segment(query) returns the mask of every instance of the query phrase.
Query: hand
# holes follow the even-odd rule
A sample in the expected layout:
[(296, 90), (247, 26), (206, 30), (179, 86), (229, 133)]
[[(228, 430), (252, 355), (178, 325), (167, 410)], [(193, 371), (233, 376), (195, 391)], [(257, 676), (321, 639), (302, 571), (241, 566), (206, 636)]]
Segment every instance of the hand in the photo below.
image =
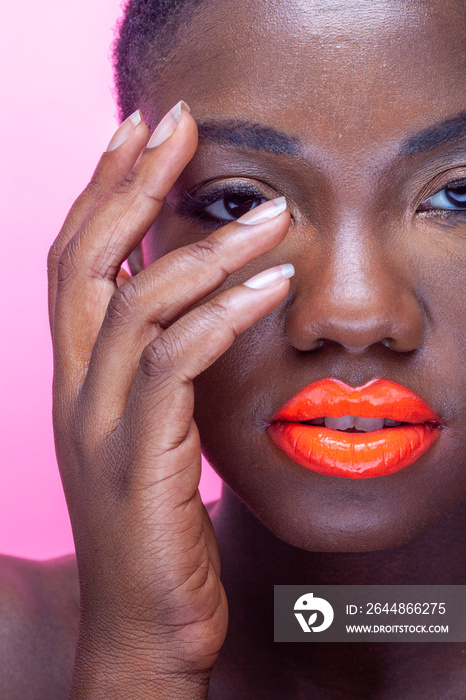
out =
[[(127, 140), (103, 155), (89, 185), (75, 202), (49, 254), (49, 303), (54, 352), (54, 425), (57, 455), (74, 534), (81, 590), (81, 620), (71, 698), (206, 698), (209, 676), (225, 637), (227, 625), (227, 603), (220, 577), (220, 561), (213, 528), (198, 492), (201, 464), (199, 432), (193, 419), (193, 379), (230, 347), (236, 336), (277, 306), (289, 291), (289, 281), (276, 269), (274, 284), (264, 287), (237, 285), (200, 304), (226, 280), (229, 274), (281, 243), (291, 222), (287, 210), (259, 224), (231, 222), (204, 239), (171, 252), (119, 286), (115, 283), (121, 264), (138, 245), (162, 209), (166, 195), (197, 148), (197, 128), (187, 109), (178, 107), (162, 121), (155, 148), (144, 123), (125, 122)], [(269, 216), (278, 210), (269, 202), (260, 206)]]

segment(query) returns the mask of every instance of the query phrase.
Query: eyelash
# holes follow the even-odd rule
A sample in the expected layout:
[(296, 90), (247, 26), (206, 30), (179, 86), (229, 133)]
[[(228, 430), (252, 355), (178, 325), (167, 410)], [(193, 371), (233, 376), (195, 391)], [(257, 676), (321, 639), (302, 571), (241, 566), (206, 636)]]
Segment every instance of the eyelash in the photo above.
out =
[[(220, 185), (204, 194), (190, 194), (187, 190), (183, 193), (179, 201), (170, 206), (181, 215), (197, 221), (200, 225), (212, 229), (219, 228), (235, 219), (222, 219), (211, 215), (205, 211), (208, 207), (218, 202), (236, 197), (243, 197), (247, 200), (266, 200), (270, 198), (265, 196), (261, 190), (249, 183), (239, 183), (229, 182), (228, 184)], [(452, 190), (462, 187), (466, 187), (466, 178), (448, 183), (427, 198), (419, 206), (416, 212), (424, 214), (440, 214), (445, 217), (466, 215), (466, 207), (457, 209), (445, 207), (431, 206), (423, 206), (427, 202), (446, 190)]]
[(456, 209), (452, 207), (430, 206), (422, 206), (431, 200), (432, 200), (439, 195), (448, 191), (466, 187), (466, 179), (460, 179), (462, 180), (453, 181), (448, 183), (427, 198), (419, 205), (418, 212), (423, 213), (433, 213), (440, 214), (444, 216), (464, 216), (466, 213), (466, 200), (465, 203), (465, 207)]
[(267, 200), (271, 198), (266, 196), (258, 188), (246, 183), (233, 183), (224, 184), (217, 187), (204, 194), (189, 193), (185, 191), (177, 203), (172, 205), (172, 208), (184, 217), (188, 217), (197, 221), (202, 225), (211, 228), (221, 227), (235, 219), (221, 219), (210, 215), (206, 212), (206, 208), (222, 200), (237, 197), (242, 197), (253, 200)]

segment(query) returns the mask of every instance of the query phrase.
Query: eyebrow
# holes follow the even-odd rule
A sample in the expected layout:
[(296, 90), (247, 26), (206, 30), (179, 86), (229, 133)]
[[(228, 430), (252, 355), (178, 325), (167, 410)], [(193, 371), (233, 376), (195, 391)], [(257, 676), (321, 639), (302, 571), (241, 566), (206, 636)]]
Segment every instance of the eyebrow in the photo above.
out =
[(457, 115), (425, 129), (410, 137), (403, 143), (400, 151), (400, 155), (405, 156), (410, 156), (422, 152), (432, 150), (440, 146), (454, 143), (466, 137), (466, 112), (462, 112)]
[(236, 119), (231, 120), (198, 122), (199, 137), (211, 140), (223, 145), (228, 145), (281, 155), (296, 155), (302, 151), (301, 141), (297, 138), (271, 127), (248, 121)]
[[(257, 123), (238, 119), (198, 122), (199, 137), (211, 140), (222, 145), (227, 145), (286, 156), (297, 155), (303, 151), (303, 144), (299, 139), (274, 128)], [(466, 137), (466, 111), (433, 125), (411, 136), (403, 142), (399, 152), (401, 156), (411, 156), (421, 152), (432, 150), (440, 146), (454, 143)]]

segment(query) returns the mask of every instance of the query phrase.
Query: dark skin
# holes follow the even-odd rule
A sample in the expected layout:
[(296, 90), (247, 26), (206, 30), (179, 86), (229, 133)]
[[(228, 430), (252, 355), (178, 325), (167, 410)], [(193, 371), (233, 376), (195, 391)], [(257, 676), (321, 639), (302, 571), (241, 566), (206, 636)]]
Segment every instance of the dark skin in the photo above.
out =
[[(464, 288), (466, 215), (422, 207), (438, 190), (466, 176), (466, 130), (443, 124), (466, 110), (466, 19), (463, 3), (425, 0), (411, 3), (315, 4), (244, 2), (227, 5), (213, 1), (189, 23), (162, 78), (147, 87), (141, 109), (152, 128), (181, 96), (188, 102), (201, 134), (186, 111), (172, 137), (134, 162), (149, 138), (145, 124), (138, 124), (124, 144), (102, 157), (89, 190), (76, 203), (50, 256), (52, 324), (56, 358), (55, 424), (58, 456), (75, 535), (82, 591), (79, 643), (70, 698), (128, 697), (153, 698), (284, 698), (410, 700), (465, 697), (466, 689), (465, 647), (461, 644), (273, 644), (271, 629), (273, 584), (464, 584), (465, 480)], [(441, 415), (444, 427), (435, 443), (416, 463), (390, 476), (357, 480), (324, 476), (303, 469), (274, 447), (265, 429), (275, 409), (309, 382), (333, 376), (355, 387), (380, 376), (410, 387)], [(31, 667), (29, 694), (5, 673), (4, 686), (10, 697), (67, 697), (47, 673), (29, 665), (55, 643), (63, 680), (71, 677), (73, 640), (78, 625), (76, 575), (72, 558), (53, 566), (4, 561), (8, 607), (18, 610), (5, 644), (13, 668)], [(180, 211), (182, 193), (233, 181), (255, 186), (262, 198), (286, 197), (289, 209), (245, 238), (244, 227), (191, 218)], [(259, 123), (288, 136), (286, 154), (271, 153), (267, 134), (260, 133), (261, 149), (213, 138), (212, 123), (220, 120)], [(222, 564), (223, 593), (213, 532), (196, 494), (199, 446), (197, 425), (205, 453), (227, 485), (211, 513)], [(263, 291), (248, 292), (241, 283), (260, 271), (287, 262), (295, 265), (296, 277)], [(130, 254), (134, 279), (124, 295), (114, 292), (119, 262)], [(10, 643), (23, 633), (31, 623), (38, 646), (28, 649)], [(24, 599), (17, 595), (20, 582), (33, 580)], [(42, 616), (60, 622), (46, 632)], [(64, 607), (49, 609), (60, 590)], [(230, 619), (225, 643), (227, 597)], [(189, 254), (172, 254), (183, 245)]]

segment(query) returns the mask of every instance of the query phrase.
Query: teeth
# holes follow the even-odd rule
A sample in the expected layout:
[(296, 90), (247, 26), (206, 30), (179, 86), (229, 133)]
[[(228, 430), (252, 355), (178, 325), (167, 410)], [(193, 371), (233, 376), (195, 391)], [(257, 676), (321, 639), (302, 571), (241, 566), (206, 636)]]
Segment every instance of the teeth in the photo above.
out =
[(325, 417), (325, 427), (340, 430), (345, 430), (354, 427), (355, 421), (354, 417), (351, 414), (346, 416), (338, 417)]
[(327, 428), (335, 429), (343, 431), (349, 429), (354, 428), (359, 431), (369, 432), (372, 431), (380, 430), (385, 427), (383, 426), (390, 427), (401, 425), (401, 423), (393, 420), (380, 418), (380, 419), (346, 415), (348, 416), (336, 417), (330, 417), (318, 418), (308, 422), (315, 425), (322, 424), (323, 420)]
[(367, 432), (370, 431), (381, 430), (384, 426), (384, 418), (379, 419), (358, 417), (355, 417), (355, 428), (358, 430)]

